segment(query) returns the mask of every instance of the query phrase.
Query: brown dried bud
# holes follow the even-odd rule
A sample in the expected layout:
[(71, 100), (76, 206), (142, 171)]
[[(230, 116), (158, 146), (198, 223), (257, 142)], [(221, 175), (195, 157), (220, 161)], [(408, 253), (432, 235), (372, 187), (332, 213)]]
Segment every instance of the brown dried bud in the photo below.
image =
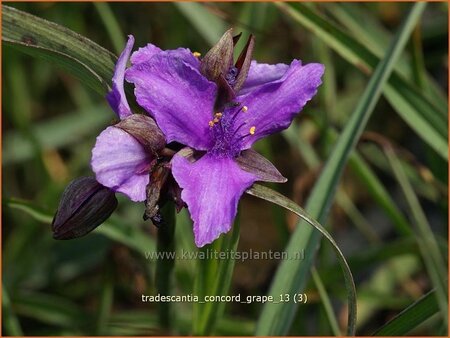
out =
[(255, 151), (251, 149), (246, 150), (242, 151), (240, 156), (235, 159), (240, 168), (257, 176), (259, 180), (269, 182), (283, 183), (287, 181), (276, 168), (273, 164), (264, 157)]
[(166, 183), (170, 173), (170, 166), (165, 163), (159, 163), (154, 166), (150, 175), (150, 182), (146, 188), (146, 192), (147, 198), (145, 202), (145, 211), (143, 216), (144, 220), (151, 219), (154, 224), (158, 227), (163, 223), (163, 221), (159, 211), (160, 211), (160, 207), (165, 202), (162, 196), (162, 191), (165, 187)]
[(251, 63), (253, 53), (254, 45), (254, 36), (250, 34), (250, 36), (235, 65), (238, 70), (238, 74), (234, 83), (233, 88), (236, 93), (239, 92), (247, 77)]
[(56, 239), (71, 239), (83, 236), (90, 232), (109, 218), (112, 213), (116, 208), (118, 203), (116, 198), (114, 192), (98, 183), (93, 177), (82, 177), (74, 180), (67, 186), (63, 193), (56, 213), (52, 222), (53, 236)]
[(148, 152), (152, 154), (156, 154), (164, 148), (166, 144), (166, 140), (164, 135), (154, 120), (150, 117), (145, 115), (139, 114), (132, 114), (115, 125), (115, 127), (119, 128), (125, 131), (135, 138), (146, 150)]
[(221, 38), (217, 44), (213, 46), (201, 60), (200, 71), (205, 77), (212, 81), (216, 82), (221, 75), (224, 76), (226, 75), (230, 67), (233, 63), (233, 54), (234, 46), (232, 33), (232, 29), (229, 29)]
[(251, 63), (254, 45), (254, 35), (250, 36), (245, 46), (235, 64), (233, 66), (233, 55), (235, 46), (242, 34), (232, 37), (232, 29), (229, 29), (221, 38), (217, 44), (212, 47), (201, 61), (200, 70), (202, 74), (210, 80), (215, 82), (218, 87), (218, 93), (215, 105), (215, 110), (221, 109), (224, 104), (233, 100), (245, 81), (247, 77)]

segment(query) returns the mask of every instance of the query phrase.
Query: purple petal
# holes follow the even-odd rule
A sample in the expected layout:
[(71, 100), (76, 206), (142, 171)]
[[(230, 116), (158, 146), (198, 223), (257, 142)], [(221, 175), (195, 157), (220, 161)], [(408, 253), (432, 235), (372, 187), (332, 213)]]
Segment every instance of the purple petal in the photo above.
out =
[(106, 98), (109, 103), (111, 107), (116, 113), (120, 119), (122, 119), (132, 114), (124, 91), (124, 77), (128, 59), (129, 59), (134, 43), (134, 37), (131, 35), (128, 36), (128, 41), (125, 48), (119, 58), (116, 64), (114, 75), (112, 79), (112, 90), (107, 94)]
[(169, 55), (172, 57), (179, 58), (184, 62), (190, 65), (196, 69), (199, 69), (200, 61), (193, 54), (189, 49), (185, 48), (180, 48), (173, 50), (169, 50), (163, 51), (158, 47), (150, 43), (143, 47), (140, 48), (131, 55), (131, 62), (133, 65), (143, 63), (149, 61), (154, 55), (163, 54)]
[(177, 182), (183, 190), (181, 194), (182, 199), (186, 202), (194, 223), (195, 244), (200, 247), (212, 242), (222, 234), (229, 231), (237, 212), (237, 206), (240, 198), (244, 191), (256, 180), (255, 176), (240, 169), (238, 165), (230, 158), (216, 158), (207, 154), (197, 161), (193, 163), (184, 157), (177, 154), (172, 160), (172, 172)]
[(213, 142), (210, 133), (209, 122), (212, 118), (216, 92), (216, 85), (205, 78), (196, 70), (178, 58), (173, 57), (167, 54), (159, 54), (154, 56), (147, 62), (134, 65), (127, 71), (126, 76), (127, 81), (134, 83), (137, 102), (153, 116), (169, 142), (176, 141), (189, 146), (198, 150), (206, 150), (210, 148)]
[(269, 64), (259, 63), (253, 60), (251, 63), (247, 78), (244, 84), (239, 93), (240, 95), (244, 95), (254, 90), (258, 87), (267, 83), (275, 81), (281, 79), (286, 72), (289, 69), (289, 65), (280, 63), (278, 64)]
[(126, 195), (133, 201), (144, 201), (146, 198), (146, 187), (149, 182), (149, 170), (152, 159), (151, 155), (146, 152), (141, 144), (132, 136), (121, 129), (114, 127), (107, 127), (98, 137), (92, 152), (91, 166), (96, 175), (97, 181), (103, 185)]
[(321, 64), (313, 63), (302, 66), (299, 60), (294, 60), (291, 64), (288, 70), (279, 80), (267, 83), (258, 87), (253, 91), (246, 95), (237, 97), (237, 100), (247, 107), (247, 111), (240, 113), (236, 120), (235, 125), (240, 126), (238, 131), (234, 137), (242, 139), (241, 149), (248, 149), (256, 141), (261, 138), (282, 130), (288, 127), (296, 115), (303, 107), (317, 92), (318, 88), (322, 82), (321, 77), (324, 71), (324, 66)]

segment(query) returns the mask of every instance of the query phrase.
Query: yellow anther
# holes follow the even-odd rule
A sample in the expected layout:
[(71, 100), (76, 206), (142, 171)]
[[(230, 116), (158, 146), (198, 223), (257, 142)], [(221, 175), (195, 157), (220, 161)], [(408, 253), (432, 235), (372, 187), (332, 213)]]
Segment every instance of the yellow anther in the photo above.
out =
[(215, 112), (215, 117), (220, 119), (223, 115), (221, 112), (217, 112), (216, 114)]
[(217, 117), (213, 119), (213, 122), (214, 124), (219, 122), (219, 119)]
[(212, 127), (216, 124), (212, 121), (209, 121), (208, 123), (210, 127)]
[(248, 111), (248, 107), (247, 106), (243, 106), (242, 109), (243, 112), (247, 112)]
[(249, 131), (250, 134), (253, 135), (255, 134), (256, 127), (254, 126), (252, 126)]
[(193, 52), (193, 54), (192, 52), (193, 56), (197, 58), (201, 56), (201, 53), (197, 52)]

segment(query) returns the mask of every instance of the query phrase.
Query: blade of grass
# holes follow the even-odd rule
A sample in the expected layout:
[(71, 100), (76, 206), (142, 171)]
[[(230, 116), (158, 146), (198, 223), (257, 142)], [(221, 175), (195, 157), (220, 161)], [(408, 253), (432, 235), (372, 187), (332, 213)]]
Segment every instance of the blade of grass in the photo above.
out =
[[(363, 10), (360, 4), (351, 3), (329, 3), (326, 7), (327, 12), (337, 19), (339, 23), (346, 27), (352, 32), (357, 32), (353, 37), (361, 42), (377, 56), (381, 57), (387, 47), (390, 38), (390, 34), (382, 25), (382, 24), (374, 19), (367, 10)], [(428, 94), (428, 98), (438, 106), (448, 107), (446, 96), (430, 75), (423, 69), (423, 82), (426, 88), (424, 88), (426, 94)], [(407, 78), (411, 78), (411, 67), (407, 67), (409, 63), (406, 55), (401, 57), (400, 62), (397, 63), (396, 68), (400, 73)], [(443, 109), (442, 113), (447, 113)], [(413, 67), (412, 72), (415, 72)], [(413, 58), (415, 57), (413, 51)]]
[[(447, 145), (448, 132), (446, 128), (447, 124), (447, 107), (436, 106), (431, 102), (421, 93), (397, 74), (393, 73), (388, 82), (383, 88), (385, 96), (403, 120), (437, 153), (446, 160), (448, 160), (448, 143)], [(291, 4), (276, 2), (275, 4), (284, 12), (306, 28), (310, 30), (349, 62), (366, 73), (370, 73), (375, 68), (380, 59), (362, 45), (336, 26), (329, 20), (325, 19), (303, 4), (299, 3)]]
[(439, 307), (436, 301), (436, 290), (432, 290), (409, 306), (396, 316), (376, 331), (373, 335), (376, 336), (407, 336), (412, 330), (439, 311)]
[(87, 326), (90, 320), (90, 318), (86, 312), (80, 307), (74, 303), (69, 301), (62, 297), (53, 295), (34, 292), (28, 292), (26, 293), (20, 293), (11, 299), (12, 303), (18, 314), (40, 321), (47, 324), (63, 327), (80, 329)]
[(413, 222), (414, 222), (418, 232), (416, 236), (422, 256), (425, 262), (426, 267), (434, 286), (435, 286), (437, 299), (444, 321), (447, 321), (448, 313), (447, 275), (446, 265), (440, 251), (436, 240), (434, 236), (429, 223), (417, 197), (394, 151), (390, 148), (385, 148), (385, 153), (403, 192), (410, 210)]
[[(210, 258), (206, 260), (198, 260), (198, 272), (194, 286), (195, 291), (194, 294), (199, 296), (200, 300), (204, 299), (204, 295), (219, 295), (224, 296), (228, 294), (234, 267), (234, 259), (229, 258), (225, 259)], [(202, 303), (198, 302), (194, 303), (193, 330), (193, 335), (210, 335), (214, 330), (217, 321), (223, 313), (225, 304), (220, 302), (206, 302)], [(207, 252), (232, 252), (236, 250), (239, 240), (239, 218), (237, 217), (231, 232), (217, 240), (215, 242), (200, 249), (204, 253), (206, 257), (210, 256)]]
[[(318, 180), (315, 185), (307, 203), (306, 209), (311, 216), (322, 222), (326, 219), (341, 175), (349, 157), (365, 126), (381, 94), (382, 89), (386, 83), (398, 58), (404, 47), (415, 25), (419, 19), (425, 7), (426, 3), (419, 3), (414, 5), (392, 41), (384, 59), (380, 62), (370, 80), (357, 106), (351, 116), (346, 126), (338, 139), (335, 147)], [(302, 261), (283, 261), (280, 265), (274, 278), (269, 294), (274, 295), (288, 293), (293, 294), (304, 288), (314, 255), (310, 254)], [(256, 330), (256, 335), (283, 335), (287, 333), (296, 313), (296, 304), (292, 303), (274, 304), (264, 304), (263, 310), (259, 318)], [(320, 237), (310, 229), (299, 224), (292, 236), (286, 250), (289, 254), (300, 247), (311, 253), (315, 252), (320, 242)], [(347, 335), (355, 335), (356, 308), (349, 306)], [(277, 5), (285, 5), (277, 2)], [(348, 288), (347, 292), (352, 292)]]
[[(175, 230), (175, 210), (173, 204), (166, 204), (161, 211), (163, 217), (164, 223), (158, 230), (157, 241), (157, 252), (165, 256), (160, 256), (156, 263), (155, 283), (158, 293), (164, 296), (168, 296), (171, 295), (172, 285), (172, 273), (175, 263), (174, 257), (170, 256), (175, 250), (174, 232)], [(171, 312), (170, 302), (158, 302), (158, 309), (160, 328), (169, 329), (173, 315)]]
[[(71, 60), (75, 60), (97, 75), (104, 85), (110, 83), (115, 64), (117, 57), (110, 52), (88, 39), (64, 27), (8, 6), (2, 5), (2, 40), (18, 46), (22, 46), (30, 48), (41, 48), (42, 51), (51, 51), (54, 55), (59, 54), (66, 56)], [(79, 65), (74, 63), (74, 69), (80, 69)]]
[(96, 334), (100, 336), (103, 335), (107, 335), (107, 324), (111, 315), (113, 300), (114, 291), (113, 276), (110, 271), (108, 267), (105, 267), (106, 271), (105, 271), (103, 280), (102, 287), (100, 302), (97, 319), (96, 328)]
[(2, 301), (3, 317), (4, 333), (11, 336), (24, 336), (24, 334), (19, 321), (12, 308), (12, 307), (8, 292), (6, 290), (4, 284), (2, 287)]
[(125, 44), (125, 40), (124, 35), (116, 18), (109, 4), (105, 2), (92, 2), (99, 15), (107, 31), (116, 53), (119, 54), (121, 53)]
[(342, 334), (339, 327), (338, 322), (333, 310), (332, 305), (322, 281), (315, 267), (312, 267), (311, 272), (312, 277), (317, 289), (327, 317), (329, 323), (333, 334), (335, 337), (342, 336)]
[[(97, 105), (84, 110), (80, 110), (37, 123), (31, 127), (33, 137), (33, 141), (20, 133), (12, 131), (5, 134), (5, 141), (3, 144), (3, 165), (12, 164), (27, 160), (33, 157), (36, 143), (41, 146), (43, 150), (56, 149), (76, 143), (78, 143), (81, 138), (94, 133), (101, 129), (111, 118), (111, 110), (104, 105)], [(79, 118), (81, 114), (84, 118)]]
[[(154, 251), (156, 248), (155, 242), (145, 233), (137, 227), (126, 226), (123, 220), (120, 220), (118, 217), (112, 216), (108, 221), (104, 223), (96, 229), (95, 229), (93, 233), (99, 233), (111, 239), (121, 243), (131, 248), (144, 255), (147, 251)], [(51, 224), (53, 217), (54, 216), (44, 211), (30, 202), (12, 198), (4, 200), (4, 202), (8, 207), (22, 211), (38, 221), (47, 224)]]
[(181, 13), (190, 21), (193, 26), (198, 32), (211, 46), (215, 44), (218, 40), (222, 36), (226, 29), (224, 22), (213, 14), (208, 11), (202, 3), (188, 2), (175, 2), (174, 4)]
[[(294, 213), (311, 226), (327, 239), (335, 252), (343, 273), (347, 294), (349, 312), (348, 325), (348, 332), (353, 335), (356, 325), (356, 290), (351, 271), (346, 261), (344, 256), (336, 243), (329, 233), (323, 228), (321, 224), (316, 221), (294, 202), (282, 195), (269, 188), (256, 184), (254, 184), (251, 188), (246, 191), (249, 194), (279, 205), (288, 210)], [(298, 289), (295, 290), (291, 289), (287, 290), (283, 288), (279, 293), (270, 293), (275, 298), (281, 294), (288, 294), (293, 295), (298, 293)], [(275, 323), (280, 324), (280, 319), (283, 321), (283, 318), (271, 318), (270, 321), (279, 320)], [(288, 303), (276, 304), (275, 309), (283, 304), (291, 304), (291, 302), (286, 302)], [(287, 331), (287, 326), (281, 326), (280, 328)], [(295, 254), (288, 254), (288, 257), (295, 257)], [(256, 331), (256, 335), (260, 334), (257, 326)], [(287, 260), (284, 262), (292, 262), (291, 260)], [(308, 260), (312, 258), (310, 255), (309, 259), (304, 256)], [(288, 277), (286, 274), (284, 277)], [(259, 321), (258, 325), (261, 325)], [(289, 324), (285, 322), (283, 324)], [(262, 316), (260, 316), (260, 321)]]

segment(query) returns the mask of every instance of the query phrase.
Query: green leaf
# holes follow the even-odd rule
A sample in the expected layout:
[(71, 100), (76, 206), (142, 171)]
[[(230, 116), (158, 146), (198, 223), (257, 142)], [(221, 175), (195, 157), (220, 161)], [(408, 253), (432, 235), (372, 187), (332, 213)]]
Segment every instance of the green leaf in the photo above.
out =
[(441, 310), (444, 320), (447, 321), (448, 315), (448, 297), (447, 288), (448, 290), (447, 280), (448, 272), (446, 268), (447, 264), (444, 263), (444, 259), (441, 255), (438, 244), (429, 223), (411, 184), (402, 168), (400, 161), (391, 148), (386, 148), (385, 153), (397, 179), (401, 187), (411, 213), (411, 217), (416, 227), (416, 238), (430, 278), (436, 290), (437, 301)]
[(80, 307), (64, 298), (52, 295), (33, 292), (21, 293), (11, 299), (12, 303), (18, 314), (43, 322), (47, 324), (81, 329), (81, 328), (85, 327), (89, 320), (88, 316)]
[[(425, 97), (420, 91), (409, 84), (400, 75), (393, 73), (383, 90), (386, 97), (397, 112), (411, 128), (443, 158), (448, 160), (448, 147), (447, 140), (448, 136), (446, 107), (436, 106)], [(306, 28), (310, 30), (349, 62), (366, 73), (370, 73), (379, 63), (379, 58), (354, 39), (328, 20), (320, 16), (303, 3), (289, 4), (278, 2), (274, 4), (284, 12)]]
[[(377, 56), (381, 57), (386, 49), (389, 41), (391, 37), (389, 31), (383, 27), (382, 23), (374, 18), (368, 10), (364, 10), (360, 4), (352, 3), (328, 3), (325, 9), (335, 18), (351, 32), (354, 32), (353, 36)], [(438, 85), (423, 67), (421, 76), (423, 79), (425, 88), (420, 87), (432, 102), (434, 102), (439, 107), (443, 107), (442, 112), (446, 116), (448, 106), (446, 96)], [(410, 62), (405, 54), (400, 59), (396, 66), (399, 73), (407, 78), (411, 78), (414, 70), (409, 66)], [(413, 54), (413, 62), (416, 55)]]
[(24, 335), (19, 321), (12, 307), (10, 299), (9, 294), (6, 290), (5, 286), (3, 284), (2, 289), (2, 302), (3, 320), (3, 324), (5, 331), (6, 335), (17, 336), (22, 336)]
[[(356, 326), (356, 290), (352, 274), (343, 254), (332, 237), (321, 224), (316, 221), (299, 206), (291, 200), (271, 189), (257, 184), (254, 184), (251, 188), (246, 191), (249, 194), (279, 205), (297, 215), (303, 220), (310, 225), (326, 238), (332, 246), (335, 252), (344, 275), (345, 284), (347, 292), (349, 315), (348, 319), (349, 333), (353, 334)], [(292, 289), (288, 291), (280, 289), (280, 293), (270, 293), (275, 296), (287, 293), (293, 295), (299, 291)], [(296, 304), (293, 302), (288, 302), (284, 303), (276, 304), (271, 303), (269, 304), (275, 305), (275, 309), (283, 307), (283, 304)], [(276, 324), (286, 324), (283, 318), (272, 318), (271, 321), (277, 320)], [(313, 255), (305, 255), (305, 259), (310, 260)], [(286, 260), (283, 262), (296, 262), (293, 260)], [(257, 335), (262, 334), (258, 332), (258, 326), (257, 328)], [(297, 246), (296, 249), (301, 248), (301, 246)], [(294, 257), (294, 255), (287, 255), (290, 257)], [(287, 327), (280, 326), (284, 329)]]
[(3, 143), (3, 165), (24, 161), (33, 157), (36, 143), (44, 150), (55, 149), (70, 145), (79, 142), (80, 138), (94, 134), (112, 119), (111, 111), (105, 104), (90, 107), (50, 119), (32, 125), (33, 138), (28, 138), (20, 132), (14, 131), (6, 133), (5, 138), (8, 141)]
[(434, 289), (409, 306), (374, 333), (375, 336), (405, 336), (416, 327), (435, 314), (438, 313), (439, 309), (436, 299), (436, 293)]
[[(173, 205), (168, 203), (160, 210), (165, 223), (158, 229), (157, 238), (157, 252), (164, 256), (157, 259), (155, 275), (155, 285), (159, 294), (166, 296), (172, 295), (172, 274), (175, 263), (175, 258), (170, 256), (175, 250), (175, 242), (174, 238), (175, 226), (175, 209)], [(171, 306), (171, 302), (159, 302), (158, 307), (160, 328), (169, 329), (172, 319)]]
[(38, 55), (58, 64), (68, 70), (73, 74), (80, 78), (101, 94), (105, 93), (111, 80), (115, 63), (118, 58), (110, 52), (88, 39), (64, 27), (8, 6), (2, 5), (2, 40), (7, 43), (15, 46), (34, 55)]
[(125, 40), (124, 35), (116, 18), (110, 6), (107, 2), (93, 2), (93, 3), (107, 31), (111, 41), (113, 43), (116, 53), (120, 54), (125, 46)]
[[(143, 231), (135, 227), (127, 226), (121, 221), (113, 215), (110, 219), (93, 231), (93, 233), (99, 233), (109, 238), (125, 245), (144, 255), (147, 251), (154, 251), (156, 248), (155, 242)], [(8, 207), (20, 210), (31, 216), (36, 220), (43, 223), (51, 224), (53, 217), (52, 215), (47, 213), (40, 208), (36, 206), (31, 202), (12, 198), (5, 201)]]
[[(343, 170), (351, 153), (363, 130), (381, 94), (382, 89), (390, 75), (394, 65), (405, 45), (426, 4), (418, 2), (412, 9), (391, 43), (384, 59), (380, 62), (370, 80), (362, 96), (339, 138), (308, 200), (306, 208), (309, 214), (320, 222), (325, 221)], [(286, 293), (294, 294), (305, 287), (307, 276), (313, 262), (314, 255), (320, 242), (320, 238), (317, 232), (313, 232), (311, 228), (305, 227), (300, 223), (293, 234), (286, 249), (288, 255), (302, 247), (308, 254), (303, 261), (282, 261), (273, 280), (269, 295), (277, 295)], [(292, 303), (274, 304), (266, 303), (258, 321), (256, 335), (282, 335), (287, 334), (296, 312), (296, 304)], [(350, 306), (347, 333), (352, 336), (355, 332), (356, 314), (356, 308)], [(293, 10), (289, 5), (278, 3), (276, 5), (281, 5)], [(347, 287), (347, 293), (352, 291)]]
[[(198, 268), (194, 286), (194, 293), (201, 299), (207, 295), (227, 296), (233, 274), (234, 264), (234, 259), (228, 258), (226, 259), (197, 259)], [(218, 319), (222, 317), (224, 310), (225, 303), (219, 302), (208, 302), (202, 303), (198, 302), (193, 304), (193, 335), (210, 335), (214, 330)], [(237, 217), (230, 233), (223, 236), (211, 244), (199, 249), (206, 255), (210, 252), (232, 252), (236, 251), (239, 240), (240, 227), (238, 217)]]
[(205, 8), (204, 4), (200, 3), (190, 2), (174, 2), (174, 4), (183, 15), (190, 21), (192, 25), (198, 32), (211, 46), (217, 43), (217, 42), (227, 29), (223, 21), (210, 12)]

